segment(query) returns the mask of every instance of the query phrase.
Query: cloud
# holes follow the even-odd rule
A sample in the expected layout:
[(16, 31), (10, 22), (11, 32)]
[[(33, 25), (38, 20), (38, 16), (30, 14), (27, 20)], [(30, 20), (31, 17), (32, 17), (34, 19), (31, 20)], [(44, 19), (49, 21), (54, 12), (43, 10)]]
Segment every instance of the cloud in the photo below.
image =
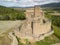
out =
[(0, 4), (4, 5), (13, 6), (23, 6), (21, 7), (29, 6), (40, 5), (49, 3), (60, 2), (60, 0), (0, 0), (0, 2), (3, 2), (1, 3)]
[(13, 2), (17, 2), (17, 0), (2, 0), (2, 1)]

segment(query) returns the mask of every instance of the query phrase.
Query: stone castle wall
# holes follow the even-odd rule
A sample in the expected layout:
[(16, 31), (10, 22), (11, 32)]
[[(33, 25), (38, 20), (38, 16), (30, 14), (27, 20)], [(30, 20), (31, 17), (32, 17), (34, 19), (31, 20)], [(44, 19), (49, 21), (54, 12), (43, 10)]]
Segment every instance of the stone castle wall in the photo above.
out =
[(48, 22), (44, 24), (36, 23), (32, 24), (34, 25), (33, 28), (34, 26), (33, 33), (34, 31), (33, 35), (37, 37), (38, 36), (41, 34), (44, 34), (50, 31), (51, 31), (51, 22)]

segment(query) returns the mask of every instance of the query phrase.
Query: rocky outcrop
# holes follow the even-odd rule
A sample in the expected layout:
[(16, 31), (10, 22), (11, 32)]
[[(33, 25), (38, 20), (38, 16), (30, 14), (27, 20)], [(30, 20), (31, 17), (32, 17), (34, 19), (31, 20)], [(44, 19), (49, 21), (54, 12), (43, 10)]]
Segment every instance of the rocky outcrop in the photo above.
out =
[(11, 31), (9, 34), (11, 41), (12, 39), (11, 45), (18, 45), (18, 42), (16, 38)]

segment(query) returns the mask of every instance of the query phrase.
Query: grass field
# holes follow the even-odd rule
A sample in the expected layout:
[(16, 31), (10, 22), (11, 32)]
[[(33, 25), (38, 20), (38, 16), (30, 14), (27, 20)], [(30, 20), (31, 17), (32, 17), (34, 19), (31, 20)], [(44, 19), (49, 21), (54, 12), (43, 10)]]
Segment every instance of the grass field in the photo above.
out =
[(60, 28), (56, 26), (53, 26), (55, 36), (56, 35), (60, 40)]
[(45, 38), (44, 40), (38, 41), (34, 44), (38, 45), (51, 45), (57, 43), (59, 43), (60, 41), (54, 34), (50, 36)]

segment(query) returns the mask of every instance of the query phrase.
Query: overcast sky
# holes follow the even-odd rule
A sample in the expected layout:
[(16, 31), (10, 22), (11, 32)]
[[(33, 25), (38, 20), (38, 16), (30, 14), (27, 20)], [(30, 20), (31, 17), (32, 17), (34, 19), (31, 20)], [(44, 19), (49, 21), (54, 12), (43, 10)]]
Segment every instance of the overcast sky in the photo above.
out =
[(16, 6), (17, 7), (18, 6), (23, 7), (30, 6), (39, 5), (51, 3), (57, 2), (55, 3), (60, 2), (60, 0), (0, 0), (0, 5), (8, 6), (8, 7), (12, 6)]

